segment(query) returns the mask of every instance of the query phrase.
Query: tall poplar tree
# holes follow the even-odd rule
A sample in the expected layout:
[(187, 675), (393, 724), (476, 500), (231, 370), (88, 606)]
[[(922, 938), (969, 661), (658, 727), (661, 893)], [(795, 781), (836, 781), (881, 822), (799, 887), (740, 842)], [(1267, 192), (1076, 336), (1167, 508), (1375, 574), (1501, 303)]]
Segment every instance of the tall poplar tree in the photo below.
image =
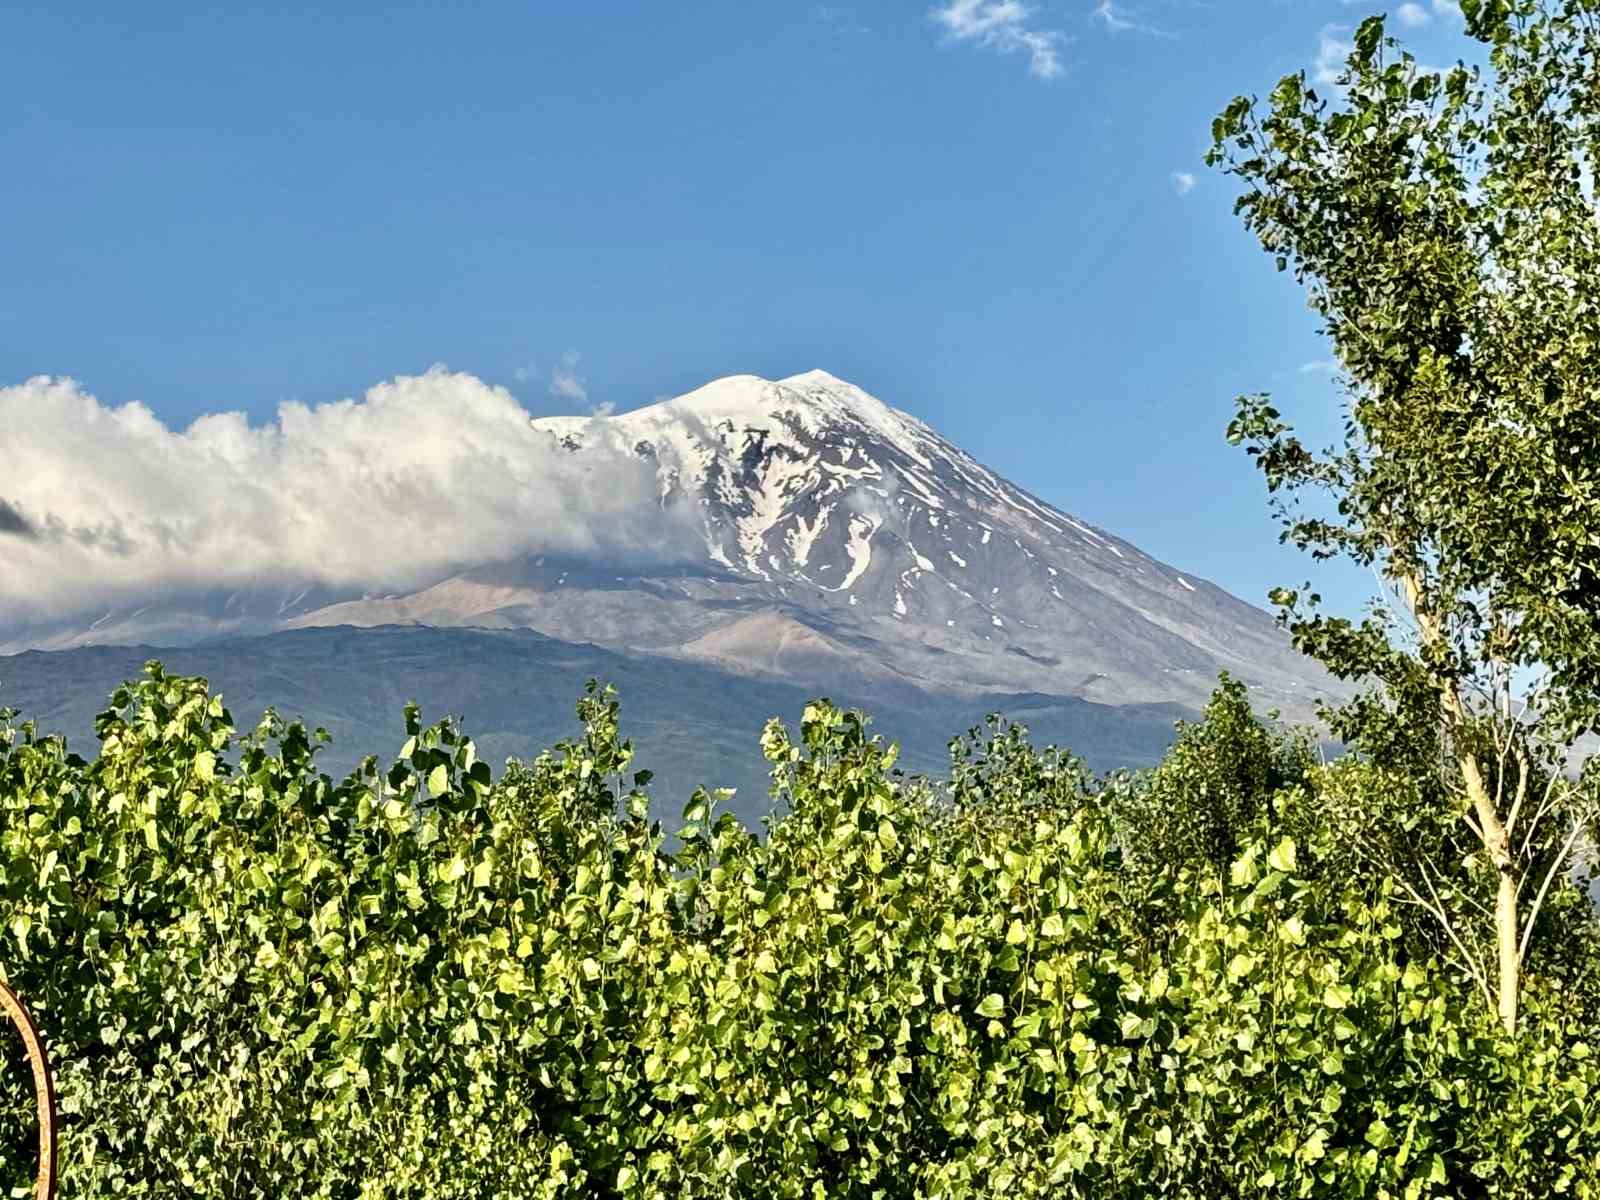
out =
[(1336, 354), (1346, 398), (1343, 444), (1317, 453), (1301, 443), (1264, 396), (1241, 397), (1229, 434), (1262, 468), (1286, 539), (1320, 558), (1343, 555), (1376, 569), (1392, 591), (1392, 604), (1358, 623), (1326, 615), (1307, 591), (1278, 589), (1271, 596), (1299, 645), (1341, 676), (1385, 684), (1335, 716), (1336, 727), (1357, 747), (1420, 745), (1442, 803), (1453, 806), (1476, 848), (1463, 876), (1425, 859), (1398, 873), (1406, 895), (1433, 914), (1508, 1031), (1515, 1032), (1522, 972), (1552, 885), (1559, 888), (1594, 819), (1591, 763), (1572, 777), (1573, 747), (1600, 722), (1600, 236), (1593, 170), (1600, 144), (1600, 0), (1462, 0), (1467, 33), (1486, 48), (1488, 68), (1425, 69), (1386, 34), (1381, 16), (1361, 23), (1343, 74), (1321, 95), (1302, 73), (1282, 78), (1265, 103), (1239, 96), (1215, 121), (1208, 160), (1245, 183), (1236, 209), (1267, 252), (1301, 281)]

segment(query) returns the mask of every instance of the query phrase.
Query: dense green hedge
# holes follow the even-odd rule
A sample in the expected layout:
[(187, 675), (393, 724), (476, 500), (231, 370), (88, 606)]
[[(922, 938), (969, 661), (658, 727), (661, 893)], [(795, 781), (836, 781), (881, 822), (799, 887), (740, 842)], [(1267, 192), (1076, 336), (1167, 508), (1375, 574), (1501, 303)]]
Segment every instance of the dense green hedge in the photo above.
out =
[[(1525, 1034), (1510, 1044), (1463, 981), (1405, 932), (1383, 884), (1339, 868), (1336, 833), (1303, 818), (1319, 769), (1269, 746), (1273, 770), (1235, 775), (1277, 796), (1163, 871), (1134, 866), (1129, 800), (1147, 785), (1092, 780), (1070, 756), (1035, 752), (1003, 722), (956, 745), (950, 790), (902, 779), (858, 715), (810, 705), (795, 741), (775, 722), (762, 740), (786, 812), (760, 840), (696, 796), (675, 849), (650, 822), (610, 696), (592, 690), (579, 705), (583, 736), (495, 779), (457, 728), (407, 715), (409, 741), (387, 770), (371, 760), (341, 783), (316, 772), (314, 737), (273, 717), (242, 739), (203, 681), (166, 677), (155, 666), (99, 720), (100, 754), (85, 762), (26, 726), (0, 723), (0, 962), (51, 1033), (66, 1116), (63, 1196), (345, 1197), (714, 1196), (1600, 1196), (1600, 1080), (1593, 1003), (1553, 977), (1530, 980)], [(9, 1073), (1, 1148), (18, 1187), (27, 1171), (21, 1073)], [(1225, 870), (1205, 857), (1226, 844)]]

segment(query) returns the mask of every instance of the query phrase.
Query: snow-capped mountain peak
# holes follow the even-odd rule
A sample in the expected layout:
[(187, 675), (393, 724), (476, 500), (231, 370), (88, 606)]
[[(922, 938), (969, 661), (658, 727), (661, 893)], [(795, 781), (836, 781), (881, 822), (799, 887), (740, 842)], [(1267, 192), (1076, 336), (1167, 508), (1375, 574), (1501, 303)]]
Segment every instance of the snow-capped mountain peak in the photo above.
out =
[[(777, 380), (736, 374), (679, 397), (614, 416), (546, 418), (533, 422), (571, 452), (627, 450), (656, 460), (662, 505), (695, 505), (703, 525), (708, 567), (737, 579), (743, 603), (798, 608), (857, 630), (889, 628), (952, 666), (973, 652), (989, 656), (991, 674), (1017, 682), (1066, 670), (1077, 693), (1143, 699), (1210, 689), (1219, 664), (1248, 679), (1266, 676), (1264, 658), (1286, 667), (1294, 658), (1266, 614), (1141, 553), (1136, 547), (1066, 513), (998, 476), (921, 421), (825, 371), (815, 370)], [(1294, 705), (1293, 687), (1275, 698)]]
[(1032, 693), (1112, 704), (1174, 702), (1193, 712), (1205, 702), (1223, 668), (1255, 688), (1258, 701), (1300, 718), (1339, 686), (1294, 650), (1268, 614), (1064, 511), (994, 473), (916, 417), (825, 371), (815, 370), (775, 380), (742, 374), (719, 379), (682, 396), (616, 415), (544, 417), (530, 421), (539, 452), (556, 450), (555, 479), (590, 479), (603, 489), (607, 470), (632, 472), (629, 495), (654, 475), (656, 501), (673, 533), (671, 556), (615, 556), (600, 548), (539, 552), (460, 567), (418, 589), (392, 594), (295, 588), (198, 607), (184, 600), (168, 615), (141, 605), (27, 644), (129, 641), (151, 629), (192, 642), (219, 631), (252, 632), (299, 626), (410, 624), (529, 628), (561, 640), (732, 666), (740, 672), (830, 688), (848, 679), (950, 693)]
[(697, 501), (704, 507), (708, 556), (714, 561), (767, 581), (785, 573), (804, 577), (817, 539), (831, 528), (842, 540), (839, 547), (851, 561), (866, 565), (872, 533), (884, 520), (891, 497), (905, 489), (934, 511), (948, 506), (938, 476), (958, 465), (958, 455), (926, 424), (824, 371), (817, 370), (775, 381), (747, 375), (719, 379), (681, 397), (610, 417), (541, 419), (533, 422), (570, 450), (625, 449), (657, 459), (663, 504)]
[[(938, 435), (914, 416), (891, 407), (861, 389), (820, 369), (774, 381), (751, 375), (734, 375), (715, 380), (689, 393), (628, 412), (607, 416), (534, 418), (532, 425), (562, 439), (628, 444), (630, 439), (664, 441), (677, 450), (686, 445), (680, 432), (725, 434), (756, 430), (814, 436), (827, 432), (844, 436), (869, 436), (928, 466), (926, 443), (941, 443)], [(727, 445), (727, 436), (715, 438)]]

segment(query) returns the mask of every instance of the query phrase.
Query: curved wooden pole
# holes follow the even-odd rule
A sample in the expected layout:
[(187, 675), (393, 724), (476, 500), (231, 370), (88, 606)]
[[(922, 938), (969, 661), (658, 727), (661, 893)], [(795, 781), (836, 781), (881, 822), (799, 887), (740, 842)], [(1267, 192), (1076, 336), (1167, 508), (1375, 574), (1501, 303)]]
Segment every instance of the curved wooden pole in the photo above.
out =
[(16, 994), (0, 981), (0, 1005), (20, 1032), (32, 1067), (37, 1101), (39, 1133), (39, 1166), (36, 1184), (36, 1200), (54, 1200), (56, 1194), (57, 1156), (56, 1102), (53, 1078), (42, 1038), (36, 1025)]

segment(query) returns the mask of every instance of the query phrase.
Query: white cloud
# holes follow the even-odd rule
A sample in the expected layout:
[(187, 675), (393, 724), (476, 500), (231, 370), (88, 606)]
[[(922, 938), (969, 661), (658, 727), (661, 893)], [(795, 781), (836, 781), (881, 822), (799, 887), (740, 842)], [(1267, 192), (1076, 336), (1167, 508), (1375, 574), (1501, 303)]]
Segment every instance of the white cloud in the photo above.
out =
[(1296, 369), (1299, 374), (1335, 374), (1340, 366), (1335, 360), (1314, 360), (1303, 363)]
[(647, 562), (686, 557), (698, 543), (693, 512), (659, 508), (655, 464), (609, 442), (577, 456), (559, 446), (504, 389), (438, 366), (422, 375), (395, 378), (355, 398), (317, 405), (283, 403), (271, 424), (252, 426), (242, 412), (209, 413), (182, 430), (170, 428), (141, 403), (110, 408), (71, 380), (41, 377), (0, 389), (0, 428), (6, 429), (6, 471), (0, 481), (0, 625), (62, 617), (94, 607), (211, 589), (315, 583), (372, 590), (424, 586), (465, 565), (548, 552)]
[(1334, 85), (1345, 67), (1346, 60), (1354, 51), (1354, 45), (1341, 39), (1338, 35), (1349, 32), (1349, 27), (1329, 23), (1321, 29), (1319, 35), (1319, 50), (1315, 65), (1313, 78), (1317, 84)]
[(834, 5), (818, 4), (813, 10), (814, 17), (836, 34), (864, 34), (872, 32), (870, 27), (860, 24), (851, 11)]
[(952, 41), (966, 41), (1004, 53), (1023, 51), (1028, 55), (1030, 73), (1040, 78), (1054, 78), (1063, 73), (1059, 50), (1066, 40), (1062, 31), (1033, 27), (1034, 8), (1018, 0), (951, 0), (929, 11), (931, 19), (945, 29)]
[(1132, 11), (1123, 8), (1112, 0), (1100, 0), (1091, 16), (1101, 20), (1110, 33), (1135, 32), (1161, 37), (1176, 37), (1174, 34), (1141, 21)]
[[(1413, 27), (1426, 23), (1430, 18), (1430, 12), (1417, 0), (1407, 0), (1396, 12), (1403, 24)], [(1460, 20), (1464, 19), (1458, 0), (1430, 0), (1431, 17)], [(1346, 7), (1359, 6), (1370, 9), (1378, 6), (1375, 0), (1340, 0)]]
[[(1351, 32), (1350, 26), (1327, 24), (1319, 32), (1319, 49), (1312, 71), (1312, 79), (1318, 84), (1339, 88), (1338, 77), (1346, 70), (1348, 58), (1354, 53), (1355, 46), (1343, 37)], [(1433, 74), (1445, 75), (1450, 68), (1438, 67), (1418, 60), (1412, 66), (1412, 77)], [(1435, 3), (1435, 11), (1442, 13), (1449, 11), (1449, 6)], [(1351, 3), (1360, 2), (1365, 0), (1346, 0)], [(1418, 8), (1417, 4), (1404, 7)]]
[(1101, 0), (1094, 11), (1094, 15), (1102, 19), (1109, 30), (1116, 32), (1131, 30), (1137, 27), (1134, 21), (1120, 15), (1111, 0)]
[(1179, 196), (1184, 196), (1193, 190), (1197, 181), (1195, 175), (1189, 172), (1175, 171), (1170, 177), (1176, 192)]
[[(1395, 10), (1395, 15), (1400, 24), (1407, 28), (1417, 28), (1430, 23), (1434, 18), (1463, 24), (1465, 19), (1458, 0), (1431, 0), (1426, 6), (1419, 0), (1407, 0)], [(1370, 10), (1378, 6), (1376, 0), (1340, 0), (1345, 7), (1359, 6)]]
[(587, 402), (588, 394), (584, 381), (575, 372), (581, 356), (575, 351), (568, 351), (562, 357), (561, 361), (552, 369), (549, 387), (549, 392), (552, 397), (567, 401), (572, 401), (582, 404)]

